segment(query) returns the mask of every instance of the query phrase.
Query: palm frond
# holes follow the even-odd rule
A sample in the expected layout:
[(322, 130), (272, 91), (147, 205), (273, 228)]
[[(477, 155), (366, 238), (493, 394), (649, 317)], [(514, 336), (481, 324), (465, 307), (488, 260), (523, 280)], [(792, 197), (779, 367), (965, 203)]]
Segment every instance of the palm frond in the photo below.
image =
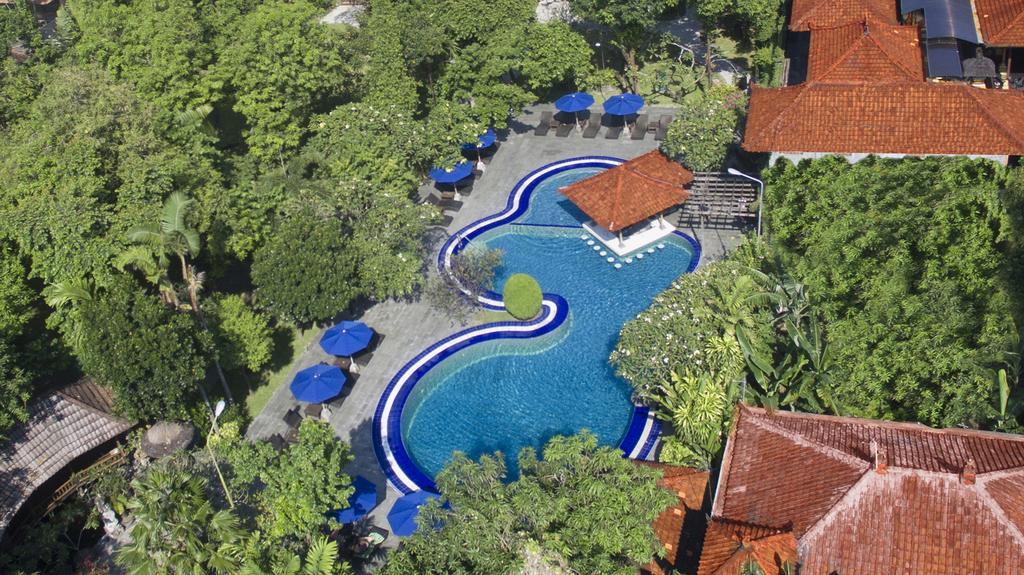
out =
[(69, 304), (92, 300), (93, 296), (93, 287), (91, 283), (86, 280), (67, 280), (69, 281), (57, 282), (47, 285), (42, 291), (43, 298), (49, 306), (55, 309), (59, 309)]

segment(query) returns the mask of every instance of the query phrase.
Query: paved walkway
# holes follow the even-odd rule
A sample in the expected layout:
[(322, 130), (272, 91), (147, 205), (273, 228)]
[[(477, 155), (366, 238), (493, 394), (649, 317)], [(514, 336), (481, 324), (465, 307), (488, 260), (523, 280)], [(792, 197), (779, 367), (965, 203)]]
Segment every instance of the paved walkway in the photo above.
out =
[[(379, 486), (382, 502), (370, 517), (374, 524), (387, 527), (386, 516), (398, 495), (386, 482), (375, 456), (372, 443), (372, 420), (374, 411), (382, 392), (395, 373), (409, 360), (431, 344), (462, 328), (432, 309), (424, 300), (416, 301), (387, 301), (373, 305), (358, 317), (385, 336), (368, 365), (360, 370), (359, 377), (339, 408), (332, 413), (331, 422), (340, 439), (350, 444), (355, 458), (345, 471), (365, 476)], [(513, 186), (526, 174), (548, 163), (584, 155), (606, 155), (628, 159), (654, 149), (657, 144), (651, 135), (641, 142), (623, 138), (617, 140), (583, 139), (577, 131), (565, 138), (556, 137), (553, 131), (543, 137), (534, 136), (531, 131), (542, 111), (551, 107), (537, 107), (521, 117), (508, 132), (499, 135), (499, 147), (483, 176), (477, 178), (472, 191), (463, 198), (464, 204), (442, 236), (437, 238), (438, 246), (445, 236), (502, 209)], [(254, 439), (284, 432), (283, 414), (297, 404), (291, 396), (287, 385), (282, 385), (249, 427), (247, 436)], [(701, 232), (695, 234), (703, 244), (706, 256), (715, 259), (736, 242), (737, 235), (735, 231)], [(317, 345), (318, 337), (293, 365), (293, 371), (330, 359)], [(387, 543), (397, 545), (397, 538), (391, 537)], [(425, 186), (421, 193), (427, 193), (431, 187)], [(430, 256), (432, 261), (436, 254), (436, 246)]]

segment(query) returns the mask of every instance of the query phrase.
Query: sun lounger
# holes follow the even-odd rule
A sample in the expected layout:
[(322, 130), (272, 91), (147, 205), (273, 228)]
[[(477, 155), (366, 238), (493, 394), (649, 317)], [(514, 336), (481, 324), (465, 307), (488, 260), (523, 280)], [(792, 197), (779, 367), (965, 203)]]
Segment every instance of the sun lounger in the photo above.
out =
[(363, 353), (353, 358), (358, 367), (366, 367), (374, 353), (381, 343), (385, 336), (379, 333), (375, 333), (369, 345)]
[(661, 141), (665, 138), (669, 124), (674, 120), (674, 116), (668, 115), (663, 115), (660, 119), (658, 129), (655, 136), (655, 140)]
[(602, 115), (599, 112), (591, 115), (587, 122), (587, 124), (582, 134), (582, 138), (595, 138), (601, 126)]
[(286, 412), (284, 416), (283, 415), (283, 420), (289, 428), (298, 428), (302, 421), (302, 417), (299, 407), (294, 407)]
[(539, 123), (534, 132), (534, 135), (539, 136), (546, 136), (551, 126), (552, 118), (552, 112), (546, 111), (542, 113), (541, 119)]
[(623, 125), (615, 125), (607, 128), (605, 136), (606, 139), (618, 139), (623, 129)]
[(556, 130), (556, 137), (567, 137), (570, 132), (575, 128), (575, 124), (571, 123), (562, 123)]
[[(444, 210), (458, 211), (462, 206), (464, 202), (454, 200), (454, 191), (450, 192), (452, 197), (447, 199), (439, 198), (432, 194), (426, 198), (425, 203), (429, 204)], [(443, 195), (449, 192), (442, 192)]]
[(643, 140), (647, 131), (648, 115), (645, 114), (640, 115), (635, 123), (631, 132), (631, 140)]

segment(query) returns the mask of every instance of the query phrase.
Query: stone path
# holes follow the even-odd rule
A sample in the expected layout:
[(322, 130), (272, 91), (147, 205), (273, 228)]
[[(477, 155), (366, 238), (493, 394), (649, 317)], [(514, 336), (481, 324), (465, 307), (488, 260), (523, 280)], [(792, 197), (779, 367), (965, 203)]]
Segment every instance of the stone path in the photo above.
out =
[[(358, 378), (339, 408), (333, 410), (331, 422), (339, 438), (351, 445), (354, 457), (346, 472), (365, 476), (378, 485), (381, 503), (370, 516), (371, 523), (387, 528), (386, 514), (400, 494), (388, 486), (374, 454), (372, 442), (372, 419), (378, 400), (389, 381), (404, 364), (429, 345), (461, 329), (446, 317), (432, 310), (425, 301), (382, 301), (365, 310), (358, 318), (385, 336), (368, 365), (360, 369)], [(555, 137), (553, 131), (544, 137), (533, 136), (532, 129), (541, 113), (551, 106), (538, 106), (519, 118), (507, 132), (499, 134), (499, 147), (483, 176), (477, 178), (472, 191), (463, 198), (464, 204), (442, 236), (452, 233), (477, 220), (501, 210), (513, 186), (526, 174), (548, 163), (584, 155), (606, 155), (628, 159), (654, 149), (657, 144), (651, 135), (641, 142), (623, 138), (617, 140), (583, 139), (577, 131), (565, 138)], [(282, 416), (297, 403), (291, 396), (287, 385), (282, 385), (249, 427), (246, 435), (252, 439), (261, 439), (286, 430)], [(736, 232), (700, 232), (695, 233), (704, 246), (706, 257), (715, 258), (737, 242)], [(300, 355), (293, 367), (293, 372), (330, 358), (318, 347), (319, 335), (312, 345)], [(397, 538), (390, 537), (387, 545), (397, 545)], [(426, 184), (420, 193), (429, 193), (430, 186)], [(436, 247), (430, 255), (431, 263), (436, 255)], [(445, 237), (437, 237), (438, 246)]]

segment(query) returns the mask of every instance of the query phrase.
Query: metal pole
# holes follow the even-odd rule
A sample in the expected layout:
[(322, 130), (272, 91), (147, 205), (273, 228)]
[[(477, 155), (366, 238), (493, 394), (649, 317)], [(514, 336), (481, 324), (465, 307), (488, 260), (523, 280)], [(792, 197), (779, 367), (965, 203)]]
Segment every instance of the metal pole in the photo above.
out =
[[(230, 508), (234, 509), (235, 505), (234, 502), (222, 473), (208, 437), (207, 439), (206, 446), (213, 462), (220, 482), (227, 498)], [(216, 421), (223, 409), (224, 405), (223, 401), (219, 401), (212, 415), (210, 434), (212, 435), (217, 429)]]
[(762, 220), (763, 200), (764, 184), (761, 180), (743, 173), (733, 168), (728, 168), (727, 172), (732, 175), (740, 176), (758, 183), (759, 187), (758, 198), (757, 229), (757, 235), (762, 236)]

